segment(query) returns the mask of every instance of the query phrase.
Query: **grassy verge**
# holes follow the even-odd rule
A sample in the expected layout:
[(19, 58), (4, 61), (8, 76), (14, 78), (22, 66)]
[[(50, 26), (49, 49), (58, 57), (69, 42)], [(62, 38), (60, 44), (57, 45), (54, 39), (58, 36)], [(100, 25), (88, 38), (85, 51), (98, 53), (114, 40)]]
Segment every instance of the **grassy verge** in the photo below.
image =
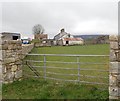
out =
[(18, 81), (14, 82), (13, 84), (3, 85), (3, 99), (104, 99), (102, 100), (108, 99), (108, 91), (101, 91), (96, 88), (96, 87), (89, 85), (74, 84), (70, 83), (63, 83), (59, 84), (55, 82), (51, 82), (42, 80), (34, 79), (24, 79), (26, 80)]

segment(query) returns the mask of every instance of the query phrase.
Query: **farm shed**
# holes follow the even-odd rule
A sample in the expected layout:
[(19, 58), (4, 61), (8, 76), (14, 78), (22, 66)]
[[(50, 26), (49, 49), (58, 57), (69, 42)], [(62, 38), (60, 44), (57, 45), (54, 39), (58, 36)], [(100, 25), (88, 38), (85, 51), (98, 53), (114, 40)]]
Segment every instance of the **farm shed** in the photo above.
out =
[(83, 39), (81, 38), (64, 38), (63, 41), (63, 45), (68, 45), (66, 44), (71, 45), (83, 45), (84, 43)]
[(21, 38), (20, 33), (12, 33), (8, 32), (5, 32), (1, 33), (2, 40), (16, 40)]
[(54, 39), (44, 39), (42, 40), (41, 41), (41, 46), (54, 46)]

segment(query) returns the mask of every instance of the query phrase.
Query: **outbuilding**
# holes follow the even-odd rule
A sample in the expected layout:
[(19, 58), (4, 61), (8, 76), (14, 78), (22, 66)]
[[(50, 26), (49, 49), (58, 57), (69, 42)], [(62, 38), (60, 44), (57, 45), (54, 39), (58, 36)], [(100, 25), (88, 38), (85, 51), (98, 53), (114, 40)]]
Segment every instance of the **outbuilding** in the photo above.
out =
[(21, 38), (20, 33), (14, 33), (6, 32), (2, 32), (1, 35), (2, 40), (17, 40)]
[(81, 38), (76, 38), (72, 35), (69, 33), (65, 32), (65, 30), (63, 29), (61, 29), (61, 32), (54, 37), (55, 42), (56, 40), (56, 45), (64, 45), (62, 46), (69, 45), (83, 45), (84, 44), (84, 40)]

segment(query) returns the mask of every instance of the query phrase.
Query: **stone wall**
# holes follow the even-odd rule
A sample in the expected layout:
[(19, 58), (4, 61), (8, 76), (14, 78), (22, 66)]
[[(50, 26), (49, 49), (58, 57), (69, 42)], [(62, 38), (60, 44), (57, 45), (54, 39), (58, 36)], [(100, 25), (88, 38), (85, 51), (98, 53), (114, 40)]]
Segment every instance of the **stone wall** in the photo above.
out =
[(26, 55), (25, 54), (29, 53), (29, 51), (30, 53), (34, 46), (33, 42), (32, 44), (23, 44), (22, 47), (22, 57), (23, 59)]
[(21, 61), (22, 57), (21, 58), (22, 50), (22, 45), (21, 41), (13, 40), (9, 40), (11, 41), (3, 41), (1, 45), (0, 44), (0, 48), (2, 55), (2, 59), (0, 61), (2, 65), (2, 79), (3, 83), (10, 83), (16, 80), (20, 80), (22, 77), (22, 59)]
[(3, 41), (1, 45), (0, 46), (0, 50), (2, 54), (1, 53), (1, 57), (0, 61), (2, 66), (2, 79), (3, 83), (10, 83), (16, 80), (21, 80), (22, 78), (22, 59), (26, 56), (25, 54), (30, 52), (34, 46), (34, 44), (32, 44), (22, 45), (22, 42), (20, 41), (14, 40), (10, 40), (8, 41)]
[(34, 37), (34, 39), (39, 39), (40, 40), (44, 39), (48, 39), (48, 35), (46, 34), (35, 34)]
[(112, 35), (109, 37), (110, 41), (110, 67), (109, 70), (110, 68), (109, 75), (109, 99), (120, 99), (120, 36), (114, 35)]

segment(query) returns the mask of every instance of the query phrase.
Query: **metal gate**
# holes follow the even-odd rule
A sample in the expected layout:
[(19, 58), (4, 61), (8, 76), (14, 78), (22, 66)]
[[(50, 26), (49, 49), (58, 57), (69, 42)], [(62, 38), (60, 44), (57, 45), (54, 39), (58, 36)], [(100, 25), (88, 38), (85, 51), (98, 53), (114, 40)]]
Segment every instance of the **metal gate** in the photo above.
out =
[(23, 72), (25, 77), (35, 77), (40, 79), (51, 80), (55, 80), (59, 82), (64, 81), (78, 83), (82, 84), (82, 83), (86, 84), (99, 85), (106, 85), (107, 88), (109, 84), (109, 55), (82, 55), (64, 54), (27, 54), (26, 58), (24, 60), (24, 64), (23, 68), (24, 72)]

